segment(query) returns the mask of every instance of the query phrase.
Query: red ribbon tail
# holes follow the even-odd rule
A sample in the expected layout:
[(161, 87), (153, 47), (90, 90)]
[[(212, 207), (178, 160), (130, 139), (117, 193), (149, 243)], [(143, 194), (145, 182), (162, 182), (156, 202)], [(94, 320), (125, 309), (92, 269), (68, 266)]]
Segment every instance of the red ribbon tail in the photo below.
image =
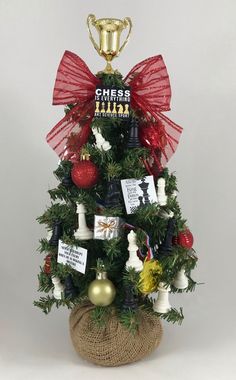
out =
[(171, 120), (160, 112), (156, 112), (154, 116), (156, 120), (160, 122), (164, 128), (166, 140), (166, 144), (161, 148), (162, 155), (161, 153), (160, 162), (162, 168), (164, 168), (166, 164), (175, 152), (177, 148), (183, 128), (178, 125)]
[[(90, 101), (89, 103), (82, 103), (78, 104), (69, 112), (65, 116), (62, 120), (53, 127), (51, 131), (47, 134), (46, 139), (47, 142), (60, 158), (61, 159), (65, 158), (70, 159), (70, 156), (78, 152), (81, 148), (88, 140), (91, 130), (90, 126), (91, 124), (94, 112), (94, 101)], [(71, 137), (73, 140), (73, 145), (70, 141)], [(76, 148), (76, 152), (74, 151)]]

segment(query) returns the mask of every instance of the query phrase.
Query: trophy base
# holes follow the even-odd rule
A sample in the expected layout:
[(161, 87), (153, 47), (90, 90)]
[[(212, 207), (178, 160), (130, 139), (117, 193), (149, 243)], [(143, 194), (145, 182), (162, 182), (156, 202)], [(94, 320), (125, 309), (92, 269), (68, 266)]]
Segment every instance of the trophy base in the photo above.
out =
[(101, 72), (108, 74), (114, 74), (114, 71), (112, 67), (110, 62), (107, 61), (107, 63), (105, 69)]

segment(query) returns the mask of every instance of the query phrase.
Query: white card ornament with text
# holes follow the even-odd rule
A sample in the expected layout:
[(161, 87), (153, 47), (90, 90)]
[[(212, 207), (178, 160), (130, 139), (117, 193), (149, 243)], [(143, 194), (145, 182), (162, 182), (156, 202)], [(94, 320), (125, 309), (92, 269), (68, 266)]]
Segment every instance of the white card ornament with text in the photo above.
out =
[(143, 207), (148, 204), (157, 202), (157, 196), (153, 176), (147, 176), (141, 179), (125, 179), (121, 180), (121, 185), (127, 214), (131, 214), (135, 212), (138, 207)]
[(59, 263), (66, 264), (70, 266), (75, 270), (79, 272), (84, 274), (86, 269), (87, 255), (87, 249), (81, 247), (66, 245), (63, 241), (59, 240), (58, 251), (58, 255), (57, 262)]

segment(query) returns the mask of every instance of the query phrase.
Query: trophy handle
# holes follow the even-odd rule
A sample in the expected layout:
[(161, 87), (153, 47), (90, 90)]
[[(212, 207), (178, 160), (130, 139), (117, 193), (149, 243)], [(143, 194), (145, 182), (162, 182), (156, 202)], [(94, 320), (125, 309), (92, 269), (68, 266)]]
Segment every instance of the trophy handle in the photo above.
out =
[(125, 27), (129, 26), (129, 30), (126, 38), (119, 50), (117, 56), (119, 56), (119, 55), (126, 45), (128, 43), (130, 36), (132, 28), (132, 22), (130, 17), (126, 17), (123, 22), (125, 26)]
[(95, 15), (91, 14), (89, 14), (87, 18), (87, 28), (88, 26), (89, 37), (91, 41), (99, 55), (101, 55), (100, 53), (100, 49), (98, 45), (93, 37), (90, 26), (90, 24), (94, 26), (95, 26), (96, 19)]

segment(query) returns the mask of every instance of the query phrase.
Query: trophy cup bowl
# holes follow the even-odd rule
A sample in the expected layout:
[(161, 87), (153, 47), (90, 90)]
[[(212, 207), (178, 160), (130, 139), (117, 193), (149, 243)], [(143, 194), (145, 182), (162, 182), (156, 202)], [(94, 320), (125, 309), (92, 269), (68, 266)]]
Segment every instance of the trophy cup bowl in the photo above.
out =
[[(107, 66), (104, 70), (105, 73), (114, 73), (110, 62), (116, 57), (117, 57), (126, 45), (129, 39), (132, 27), (132, 23), (130, 18), (126, 17), (123, 21), (119, 19), (110, 18), (96, 19), (95, 15), (90, 14), (87, 19), (88, 30), (90, 39), (92, 42), (99, 55), (104, 57), (107, 62)], [(128, 35), (122, 45), (120, 47), (120, 36), (122, 31), (127, 28), (129, 27)], [(98, 33), (99, 37), (99, 43), (97, 43), (93, 37), (91, 30), (91, 25), (94, 26)]]

